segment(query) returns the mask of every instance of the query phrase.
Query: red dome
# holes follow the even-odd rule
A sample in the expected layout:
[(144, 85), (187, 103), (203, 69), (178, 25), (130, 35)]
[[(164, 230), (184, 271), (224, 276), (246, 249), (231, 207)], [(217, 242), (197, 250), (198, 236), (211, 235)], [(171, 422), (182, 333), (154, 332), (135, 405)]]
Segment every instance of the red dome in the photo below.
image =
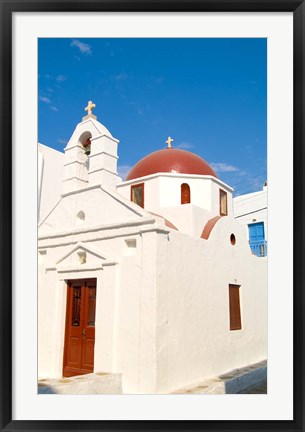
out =
[(218, 178), (215, 172), (205, 160), (191, 152), (174, 148), (166, 148), (152, 153), (141, 159), (130, 171), (127, 176), (126, 181), (142, 177), (156, 173), (177, 173), (186, 174), (209, 175)]

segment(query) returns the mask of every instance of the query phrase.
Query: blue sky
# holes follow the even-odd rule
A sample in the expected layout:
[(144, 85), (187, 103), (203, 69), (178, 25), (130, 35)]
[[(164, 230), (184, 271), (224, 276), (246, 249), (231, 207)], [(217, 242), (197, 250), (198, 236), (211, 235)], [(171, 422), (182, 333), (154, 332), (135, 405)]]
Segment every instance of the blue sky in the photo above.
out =
[(261, 189), (267, 177), (267, 39), (136, 39), (106, 38), (86, 39), (51, 38), (39, 39), (38, 48), (38, 105), (38, 141), (62, 152), (76, 125), (86, 113), (84, 109), (90, 99), (97, 105), (93, 112), (110, 131), (114, 137), (120, 140), (118, 170), (123, 177), (139, 159), (152, 152), (166, 147), (165, 141), (169, 135), (174, 138), (173, 146), (194, 152), (211, 164), (220, 178), (234, 188), (237, 195)]

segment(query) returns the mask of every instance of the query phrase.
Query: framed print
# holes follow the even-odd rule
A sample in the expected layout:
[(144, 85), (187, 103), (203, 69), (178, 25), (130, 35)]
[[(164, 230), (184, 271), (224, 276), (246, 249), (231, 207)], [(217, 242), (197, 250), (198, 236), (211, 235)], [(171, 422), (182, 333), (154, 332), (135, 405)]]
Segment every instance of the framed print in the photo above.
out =
[(1, 430), (105, 430), (109, 429), (304, 430), (303, 286), (304, 42), (304, 1), (251, 1), (133, 2), (26, 2), (1, 1), (1, 92), (1, 166), (2, 170), (1, 193)]

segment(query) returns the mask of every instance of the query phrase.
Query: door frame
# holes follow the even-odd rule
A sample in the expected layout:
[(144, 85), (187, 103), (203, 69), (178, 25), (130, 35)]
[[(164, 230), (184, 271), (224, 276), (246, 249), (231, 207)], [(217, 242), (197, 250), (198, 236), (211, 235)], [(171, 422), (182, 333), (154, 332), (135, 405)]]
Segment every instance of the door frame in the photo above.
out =
[[(68, 352), (69, 341), (68, 340), (69, 336), (68, 325), (70, 316), (71, 296), (69, 292), (69, 288), (73, 282), (81, 284), (81, 288), (87, 281), (95, 282), (96, 291), (97, 293), (97, 278), (90, 277), (88, 278), (75, 278), (77, 279), (70, 278), (65, 280), (66, 294), (66, 309), (64, 323), (65, 323), (64, 328), (64, 344), (63, 348), (62, 367), (62, 376), (64, 376), (64, 370), (66, 366), (66, 359)], [(94, 354), (93, 356), (93, 370), (90, 372), (88, 371), (87, 373), (93, 373), (94, 371)], [(80, 372), (78, 375), (87, 374), (84, 372)], [(96, 306), (95, 311), (96, 313)], [(95, 353), (95, 346), (94, 351)], [(96, 314), (95, 317), (96, 320)]]

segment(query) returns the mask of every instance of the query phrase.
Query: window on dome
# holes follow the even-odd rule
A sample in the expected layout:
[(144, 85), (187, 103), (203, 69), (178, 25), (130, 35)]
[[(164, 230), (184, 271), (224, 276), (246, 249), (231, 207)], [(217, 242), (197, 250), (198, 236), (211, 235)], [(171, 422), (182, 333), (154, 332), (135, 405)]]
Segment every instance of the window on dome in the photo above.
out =
[(222, 216), (226, 216), (228, 214), (227, 207), (227, 193), (221, 189), (220, 190), (220, 215)]
[(131, 187), (131, 201), (140, 206), (143, 208), (144, 208), (144, 183), (139, 184), (133, 185)]
[(181, 204), (186, 204), (191, 202), (190, 195), (190, 188), (188, 184), (184, 183), (181, 186)]

